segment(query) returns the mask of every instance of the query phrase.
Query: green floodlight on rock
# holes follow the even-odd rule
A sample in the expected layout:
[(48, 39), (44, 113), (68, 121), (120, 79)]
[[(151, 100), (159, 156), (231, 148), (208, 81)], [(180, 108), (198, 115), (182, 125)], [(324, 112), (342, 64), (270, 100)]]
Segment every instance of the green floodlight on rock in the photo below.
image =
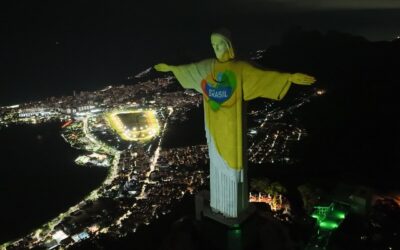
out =
[(314, 211), (311, 215), (312, 218), (315, 218), (320, 229), (325, 230), (333, 230), (337, 229), (346, 216), (346, 212), (338, 209), (335, 209), (335, 204), (333, 203), (329, 206), (316, 206)]
[(319, 223), (319, 227), (324, 230), (333, 230), (339, 227), (338, 223), (337, 223), (333, 221), (330, 221), (326, 220), (328, 221), (323, 221)]
[(243, 248), (243, 239), (242, 230), (239, 228), (235, 228), (237, 229), (231, 229), (227, 231), (227, 245), (228, 249), (235, 250), (242, 250)]
[(310, 216), (312, 217), (316, 219), (318, 220), (316, 221), (320, 221), (322, 219), (320, 215), (314, 213)]
[(339, 219), (344, 220), (346, 216), (346, 213), (342, 211), (338, 210), (334, 210), (333, 213), (334, 216)]

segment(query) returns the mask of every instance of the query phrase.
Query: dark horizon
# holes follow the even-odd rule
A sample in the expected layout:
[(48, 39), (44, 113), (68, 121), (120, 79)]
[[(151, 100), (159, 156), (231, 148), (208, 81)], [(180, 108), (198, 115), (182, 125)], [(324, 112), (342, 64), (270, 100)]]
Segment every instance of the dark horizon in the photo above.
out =
[(230, 28), (233, 34), (235, 45), (243, 54), (259, 49), (265, 49), (272, 45), (280, 43), (283, 34), (296, 27), (301, 27), (305, 30), (317, 30), (324, 33), (333, 30), (362, 36), (371, 41), (392, 40), (400, 33), (395, 25), (400, 22), (400, 6), (392, 5), (393, 9), (388, 9), (388, 5), (372, 1), (367, 6), (351, 7), (340, 1), (334, 6), (324, 6), (310, 7), (307, 0), (299, 6), (291, 5), (291, 1), (287, 0), (261, 2), (254, 0), (249, 4), (245, 4), (238, 0), (231, 3), (224, 1), (213, 3), (206, 1), (191, 3), (180, 1), (155, 3), (149, 2), (139, 5), (133, 2), (125, 3), (88, 2), (75, 4), (46, 1), (40, 3), (26, 2), (10, 3), (0, 10), (3, 21), (0, 25), (3, 35), (0, 44), (2, 59), (0, 63), (2, 70), (1, 78), (0, 105), (10, 105), (53, 96), (72, 95), (72, 91), (93, 91), (111, 84), (119, 84), (126, 78), (162, 61), (174, 64), (192, 61), (213, 56), (209, 40), (210, 31), (222, 26)]

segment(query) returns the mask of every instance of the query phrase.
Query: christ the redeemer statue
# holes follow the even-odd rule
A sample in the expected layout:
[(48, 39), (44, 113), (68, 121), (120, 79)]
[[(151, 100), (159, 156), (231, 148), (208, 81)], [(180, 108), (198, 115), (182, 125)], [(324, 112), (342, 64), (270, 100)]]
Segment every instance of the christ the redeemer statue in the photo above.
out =
[(220, 213), (226, 217), (235, 218), (248, 207), (248, 192), (246, 171), (247, 163), (244, 158), (247, 149), (243, 147), (245, 131), (243, 131), (243, 101), (251, 100), (260, 97), (276, 100), (281, 100), (286, 94), (292, 84), (309, 85), (315, 82), (315, 77), (299, 73), (283, 73), (275, 71), (265, 70), (255, 67), (245, 61), (235, 60), (235, 55), (229, 33), (223, 30), (211, 34), (211, 43), (217, 58), (208, 59), (195, 63), (185, 65), (173, 66), (162, 63), (153, 66), (158, 71), (165, 72), (172, 71), (179, 82), (185, 89), (193, 89), (202, 94), (205, 114), (205, 128), (210, 160), (210, 204), (212, 211)]

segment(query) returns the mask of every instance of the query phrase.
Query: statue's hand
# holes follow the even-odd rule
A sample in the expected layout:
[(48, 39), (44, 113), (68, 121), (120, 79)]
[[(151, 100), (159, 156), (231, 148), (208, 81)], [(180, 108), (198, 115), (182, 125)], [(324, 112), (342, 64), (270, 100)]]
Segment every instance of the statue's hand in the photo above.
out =
[(295, 73), (290, 75), (289, 80), (290, 82), (301, 85), (309, 85), (313, 84), (316, 80), (313, 76), (306, 75), (306, 74), (299, 73)]
[(171, 67), (168, 65), (164, 63), (161, 63), (154, 66), (155, 71), (156, 70), (162, 72), (166, 72), (171, 71)]

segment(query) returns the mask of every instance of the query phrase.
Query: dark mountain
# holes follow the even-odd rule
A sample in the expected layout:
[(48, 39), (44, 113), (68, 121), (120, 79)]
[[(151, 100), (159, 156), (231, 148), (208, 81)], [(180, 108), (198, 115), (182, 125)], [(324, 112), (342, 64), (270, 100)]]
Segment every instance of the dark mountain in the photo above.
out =
[[(370, 42), (361, 37), (334, 31), (330, 31), (324, 34), (316, 31), (305, 31), (301, 29), (292, 29), (283, 36), (281, 44), (270, 47), (264, 56), (258, 63), (268, 67), (291, 72), (303, 72), (316, 76), (317, 80), (316, 87), (326, 89), (328, 94), (300, 110), (304, 125), (309, 131), (311, 136), (300, 146), (297, 153), (302, 154), (304, 159), (302, 170), (307, 171), (314, 175), (320, 176), (333, 174), (339, 178), (347, 178), (357, 182), (384, 187), (398, 188), (394, 174), (398, 165), (399, 139), (396, 99), (398, 95), (396, 91), (397, 86), (400, 82), (398, 75), (400, 52), (400, 39), (389, 42)], [(303, 90), (304, 86), (294, 86), (292, 93)]]

